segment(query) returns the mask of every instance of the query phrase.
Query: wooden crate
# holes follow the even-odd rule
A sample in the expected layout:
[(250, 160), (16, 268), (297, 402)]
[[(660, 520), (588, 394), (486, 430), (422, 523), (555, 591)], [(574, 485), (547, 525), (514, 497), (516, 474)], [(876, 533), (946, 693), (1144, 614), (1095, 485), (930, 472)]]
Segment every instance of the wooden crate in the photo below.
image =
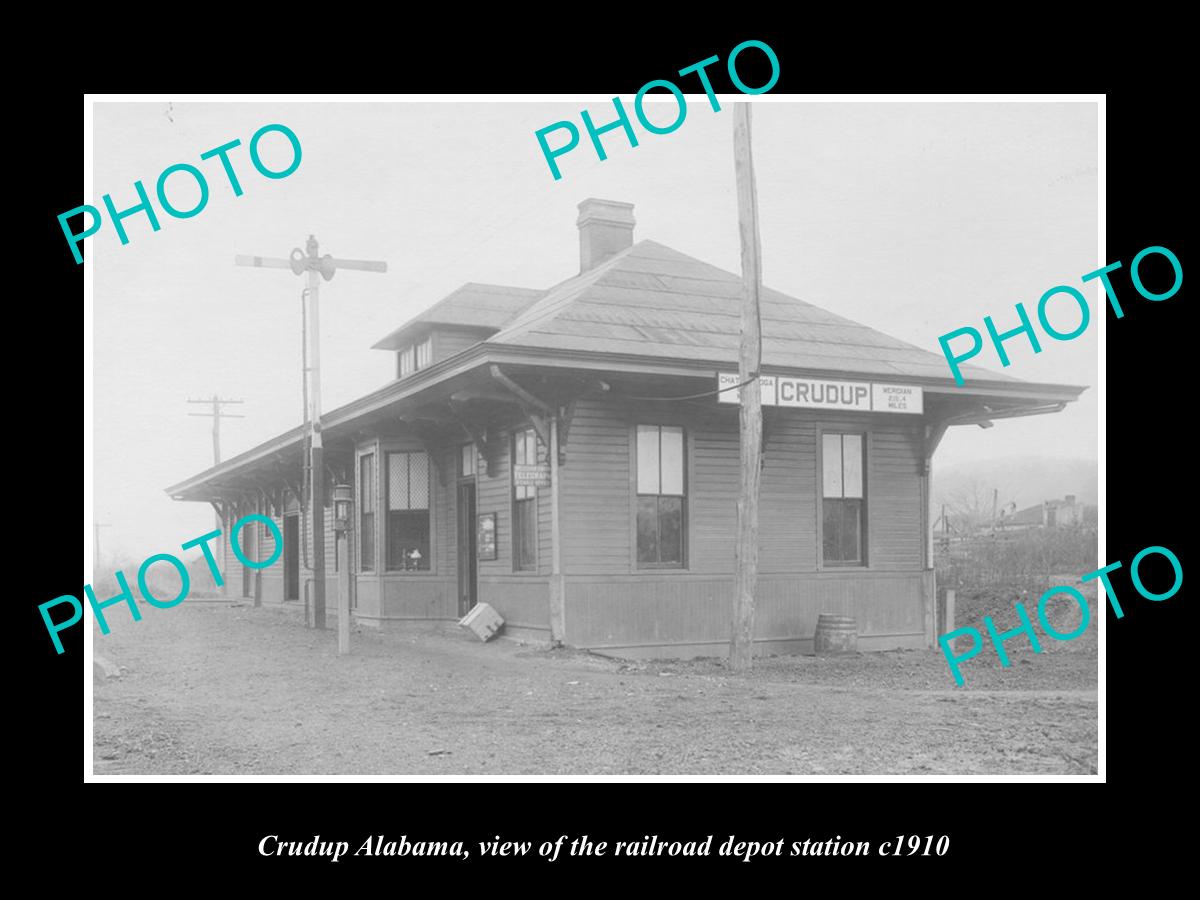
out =
[(488, 603), (477, 603), (460, 621), (459, 624), (477, 636), (481, 641), (485, 642), (492, 638), (504, 624), (504, 620)]

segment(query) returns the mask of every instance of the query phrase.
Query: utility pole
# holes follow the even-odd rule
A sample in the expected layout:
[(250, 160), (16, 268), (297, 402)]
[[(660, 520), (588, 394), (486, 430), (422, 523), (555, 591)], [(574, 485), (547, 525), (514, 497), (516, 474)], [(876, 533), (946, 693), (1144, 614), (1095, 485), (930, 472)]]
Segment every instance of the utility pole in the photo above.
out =
[(220, 418), (240, 418), (245, 416), (238, 414), (221, 412), (221, 406), (229, 404), (240, 404), (245, 401), (241, 399), (224, 399), (215, 394), (211, 398), (203, 399), (188, 399), (187, 402), (191, 404), (211, 404), (213, 411), (202, 413), (188, 413), (189, 416), (211, 417), (214, 421), (212, 430), (214, 465), (219, 464), (221, 456), (220, 449)]
[(761, 257), (757, 201), (751, 142), (751, 117), (749, 103), (734, 104), (734, 158), (737, 190), (743, 296), (739, 366), (741, 487), (737, 506), (736, 567), (734, 609), (730, 648), (730, 664), (733, 671), (747, 671), (752, 667), (755, 605), (758, 570), (758, 508), (761, 478), (762, 417), (760, 373), (762, 348), (759, 298), (761, 287)]
[[(211, 417), (213, 421), (212, 432), (214, 466), (220, 463), (221, 459), (220, 442), (220, 422), (222, 418), (240, 418), (245, 416), (240, 414), (226, 413), (221, 410), (222, 405), (244, 403), (243, 399), (224, 399), (215, 394), (210, 399), (187, 399), (188, 404), (211, 404), (212, 412), (196, 413), (188, 413), (189, 416)], [(224, 561), (225, 557), (222, 543), (225, 539), (224, 533), (217, 541), (216, 556), (217, 560)], [(224, 524), (219, 513), (214, 508), (214, 519), (217, 531), (221, 532)]]
[[(235, 264), (243, 266), (291, 269), (295, 275), (308, 274), (307, 294), (309, 331), (308, 375), (310, 379), (308, 429), (310, 441), (310, 460), (313, 539), (313, 577), (314, 581), (313, 628), (325, 628), (324, 462), (321, 433), (319, 299), (319, 275), (327, 281), (332, 279), (337, 269), (348, 269), (383, 273), (387, 271), (387, 262), (336, 259), (328, 254), (322, 257), (318, 255), (318, 241), (311, 234), (307, 239), (305, 252), (294, 248), (289, 259), (269, 258), (241, 255), (235, 256)], [(339, 620), (339, 629), (348, 628), (348, 622)]]

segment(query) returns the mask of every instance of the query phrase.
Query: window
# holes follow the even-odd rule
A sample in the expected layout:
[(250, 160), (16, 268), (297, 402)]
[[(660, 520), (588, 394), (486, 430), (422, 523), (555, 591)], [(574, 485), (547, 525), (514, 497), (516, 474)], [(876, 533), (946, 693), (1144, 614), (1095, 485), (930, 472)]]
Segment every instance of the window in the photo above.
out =
[(415, 369), (414, 361), (415, 357), (414, 349), (411, 345), (397, 353), (398, 361), (398, 377), (402, 378), (412, 373)]
[(415, 368), (419, 370), (428, 367), (432, 361), (432, 336), (417, 344), (415, 348)]
[(514, 474), (512, 522), (513, 542), (513, 566), (516, 571), (537, 569), (537, 486), (516, 484), (515, 466), (520, 465), (532, 465), (538, 463), (538, 439), (534, 429), (528, 428), (514, 432), (512, 457)]
[(428, 570), (430, 566), (430, 496), (429, 459), (425, 452), (390, 452), (386, 454), (387, 466), (386, 566), (388, 570)]
[(644, 567), (683, 567), (685, 563), (685, 543), (684, 516), (685, 496), (684, 432), (681, 427), (638, 425), (636, 437), (637, 483), (637, 565)]
[(397, 378), (403, 378), (418, 370), (426, 368), (432, 363), (432, 335), (420, 342), (409, 346), (397, 352)]
[(375, 541), (374, 518), (374, 501), (375, 497), (374, 482), (373, 454), (365, 454), (360, 459), (359, 497), (360, 521), (360, 561), (362, 571), (373, 571), (375, 566), (374, 555)]
[(823, 560), (826, 565), (865, 565), (865, 480), (864, 435), (825, 433), (822, 437), (822, 528)]
[(476, 475), (476, 451), (474, 443), (467, 443), (460, 446), (460, 457), (459, 476), (464, 478)]

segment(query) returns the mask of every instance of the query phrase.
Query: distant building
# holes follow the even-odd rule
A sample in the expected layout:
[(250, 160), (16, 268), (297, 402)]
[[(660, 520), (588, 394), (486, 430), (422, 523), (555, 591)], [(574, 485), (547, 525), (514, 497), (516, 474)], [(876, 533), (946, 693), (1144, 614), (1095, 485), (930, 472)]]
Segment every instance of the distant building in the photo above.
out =
[[(736, 513), (741, 472), (737, 397), (742, 278), (651, 240), (634, 241), (632, 204), (589, 199), (580, 205), (578, 273), (545, 290), (469, 283), (383, 338), (375, 347), (396, 356), (394, 380), (322, 417), (327, 480), (353, 485), (356, 506), (349, 553), (338, 556), (325, 514), (328, 608), (336, 610), (337, 574), (350, 566), (352, 615), (359, 625), (381, 627), (412, 620), (453, 621), (484, 600), (501, 613), (508, 634), (631, 657), (719, 655), (729, 640), (735, 569)], [(936, 635), (930, 475), (932, 455), (947, 428), (1060, 410), (1084, 388), (1029, 382), (968, 366), (966, 386), (955, 385), (943, 357), (766, 287), (762, 294), (764, 421), (756, 642), (759, 653), (809, 649), (819, 613), (854, 615), (863, 649), (932, 646)], [(227, 554), (227, 594), (259, 595), (264, 603), (303, 605), (311, 575), (312, 512), (301, 507), (305, 430), (299, 426), (167, 489), (175, 500), (213, 503), (228, 525), (252, 511), (271, 516), (283, 532), (282, 564), (264, 570), (259, 581)], [(270, 532), (247, 528), (240, 539), (254, 559), (272, 552)]]
[(1083, 524), (1085, 520), (1085, 505), (1077, 502), (1076, 495), (1067, 495), (1061, 500), (1047, 500), (1039, 504), (1019, 510), (1002, 522), (1005, 528), (1025, 528), (1044, 527), (1049, 528), (1075, 526)]

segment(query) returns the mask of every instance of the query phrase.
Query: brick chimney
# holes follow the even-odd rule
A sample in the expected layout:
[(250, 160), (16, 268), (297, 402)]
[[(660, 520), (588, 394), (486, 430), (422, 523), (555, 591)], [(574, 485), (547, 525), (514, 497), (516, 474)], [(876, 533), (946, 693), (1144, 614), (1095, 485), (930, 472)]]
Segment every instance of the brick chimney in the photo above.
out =
[(589, 271), (618, 253), (632, 246), (635, 221), (632, 214), (633, 204), (599, 199), (589, 198), (578, 204), (579, 214), (577, 224), (580, 234), (580, 247), (581, 273)]

